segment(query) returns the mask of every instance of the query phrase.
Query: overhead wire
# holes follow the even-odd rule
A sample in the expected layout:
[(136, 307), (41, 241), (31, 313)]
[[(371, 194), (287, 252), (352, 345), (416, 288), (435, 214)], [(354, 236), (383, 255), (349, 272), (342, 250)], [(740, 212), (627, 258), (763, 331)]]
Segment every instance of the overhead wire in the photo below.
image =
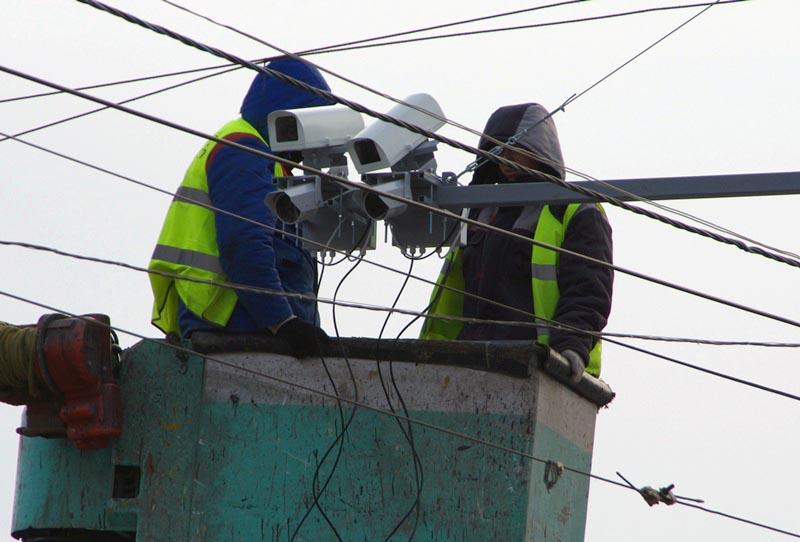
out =
[[(587, 180), (609, 186), (616, 191), (661, 209), (695, 221), (713, 229), (732, 235), (746, 241), (792, 258), (800, 258), (798, 254), (756, 240), (688, 213), (652, 201), (622, 189), (570, 168), (565, 168), (570, 172), (575, 174)], [(557, 111), (563, 110), (566, 105), (571, 103), (588, 92), (627, 65), (700, 15), (712, 6), (724, 3), (719, 0), (717, 2), (687, 6), (676, 6), (674, 7), (694, 7), (698, 5), (706, 5), (705, 9), (680, 25), (629, 60), (578, 94), (573, 95), (560, 107), (551, 113), (548, 118)], [(163, 0), (164, 2), (223, 27), (230, 29), (284, 53), (293, 56), (321, 52), (324, 48), (313, 49), (298, 53), (292, 53), (228, 25), (216, 21), (204, 15), (168, 0)], [(461, 21), (424, 29), (413, 30), (399, 33), (404, 34), (414, 33), (439, 27), (448, 26), (514, 14), (521, 12), (533, 11), (568, 4), (576, 2), (560, 2), (558, 3), (482, 17), (477, 19)], [(239, 68), (235, 68), (231, 70), (227, 70), (211, 75), (195, 79), (179, 84), (166, 87), (120, 102), (124, 104), (205, 79), (233, 71)], [(107, 109), (103, 107), (20, 132), (15, 135), (23, 135), (95, 113)], [(385, 94), (318, 66), (328, 73), (399, 103), (405, 103)], [(460, 124), (448, 119), (442, 119), (450, 124), (471, 132), (477, 135), (487, 136)], [(102, 87), (108, 84), (99, 84), (79, 88), (81, 89)], [(527, 154), (536, 158), (543, 159), (526, 150), (522, 149), (523, 154)], [(170, 74), (188, 73), (205, 70), (204, 68)], [(126, 81), (128, 82), (145, 80), (150, 78), (146, 77)], [(380, 37), (364, 39), (360, 41), (372, 41)], [(53, 93), (42, 93), (33, 96), (49, 95)], [(409, 104), (405, 104), (416, 109), (421, 108)], [(231, 66), (229, 65), (215, 66), (211, 68)], [(428, 111), (424, 111), (434, 116), (438, 116)], [(268, 57), (262, 60), (267, 60), (274, 57)], [(544, 162), (549, 162), (545, 158)]]
[[(792, 319), (724, 299), (664, 280), (559, 247), (538, 241), (534, 239), (465, 217), (449, 211), (397, 195), (381, 191), (371, 186), (328, 173), (321, 170), (297, 163), (275, 154), (262, 151), (231, 141), (134, 109), (54, 83), (9, 67), (0, 65), (0, 70), (53, 88), (60, 88), (71, 94), (105, 105), (126, 113), (208, 140), (213, 141), (273, 160), (293, 168), (297, 168), (334, 181), (339, 184), (364, 191), (439, 215), (513, 238), (563, 254), (569, 254), (576, 257), (619, 272), (711, 301), (800, 328), (800, 323)], [(506, 161), (518, 166), (515, 162)], [(93, 0), (77, 0), (83, 2)]]
[[(731, 245), (743, 251), (754, 254), (795, 267), (800, 267), (800, 261), (753, 246), (748, 245), (740, 240), (730, 238), (680, 222), (643, 208), (632, 205), (587, 188), (569, 183), (556, 176), (547, 175), (513, 161), (470, 146), (386, 114), (375, 111), (358, 103), (304, 82), (276, 70), (258, 66), (223, 50), (205, 44), (167, 28), (150, 22), (96, 0), (76, 0), (76, 1), (105, 12), (154, 32), (171, 38), (194, 48), (239, 64), (302, 90), (378, 119), (446, 144), (454, 148), (470, 152), (508, 166), (519, 172), (542, 177), (564, 188), (580, 193), (640, 215), (659, 221), (679, 229), (726, 244)], [(27, 78), (31, 76), (3, 66), (3, 71)], [(398, 201), (406, 199), (398, 196), (384, 194), (384, 197)], [(436, 209), (441, 213), (436, 207), (415, 202), (429, 210)], [(298, 167), (307, 171), (315, 169), (295, 164), (291, 167)], [(718, 0), (713, 4), (718, 4), (725, 0)], [(744, 0), (728, 0), (732, 2)], [(292, 165), (289, 160), (286, 164)]]
[[(107, 105), (99, 108), (94, 109), (73, 115), (54, 121), (18, 132), (12, 135), (0, 136), (0, 143), (16, 137), (20, 137), (26, 135), (48, 128), (81, 118), (106, 110), (110, 109)], [(206, 75), (188, 80), (126, 99), (117, 103), (122, 104), (126, 104), (156, 95), (162, 92), (178, 88), (216, 76), (232, 72), (232, 68), (214, 74)]]
[[(332, 45), (323, 46), (294, 53), (301, 56), (307, 56), (332, 52), (348, 51), (347, 46), (361, 44), (397, 36), (411, 34), (484, 20), (518, 14), (522, 12), (541, 10), (550, 7), (556, 7), (574, 2), (559, 2), (552, 4), (507, 12), (470, 19), (457, 21), (390, 34), (386, 34)], [(224, 64), (143, 76), (110, 82), (98, 83), (77, 87), (77, 90), (88, 90), (151, 80), (235, 66), (237, 70), (243, 67), (231, 62)], [(17, 101), (60, 94), (64, 91), (56, 90), (54, 91), (0, 99), (0, 103)], [(255, 63), (264, 62), (274, 59), (274, 57), (261, 57), (251, 61)], [(393, 45), (391, 42), (384, 44), (376, 44), (376, 46)], [(575, 0), (574, 3), (579, 3), (587, 0)], [(676, 6), (672, 9), (679, 9), (683, 6)]]
[[(792, 258), (800, 259), (800, 255), (757, 240), (687, 212), (657, 202), (631, 192), (570, 167), (564, 167), (565, 171), (591, 182), (608, 188), (632, 199), (696, 222), (705, 226)], [(643, 49), (592, 83), (580, 92), (574, 94), (535, 124), (539, 125), (559, 112), (565, 111), (566, 107), (582, 97), (670, 37), (715, 6), (719, 4), (719, 1), (709, 3), (701, 10), (676, 26)], [(558, 169), (563, 165), (522, 147), (514, 147), (515, 151)], [(503, 142), (483, 134), (474, 134), (486, 138), (502, 148), (508, 148), (512, 141)], [(474, 171), (481, 164), (483, 159), (479, 159), (468, 166), (459, 176), (468, 171)], [(535, 125), (527, 129), (532, 130)]]
[(531, 24), (461, 32), (390, 41), (381, 43), (357, 46), (327, 49), (326, 53), (349, 51), (386, 46), (421, 42), (459, 37), (463, 37), (538, 28), (554, 27), (569, 24), (606, 20), (649, 13), (686, 9), (716, 4), (729, 4), (745, 2), (750, 0), (720, 0), (716, 2), (702, 2), (690, 4), (663, 6), (633, 10), (602, 15), (577, 18), (548, 22)]
[[(626, 191), (616, 186), (607, 184), (586, 174), (567, 168), (567, 170), (580, 176), (590, 181), (596, 182), (604, 184), (621, 193), (631, 196), (635, 199), (648, 203), (656, 207), (679, 215), (705, 225), (711, 228), (734, 236), (785, 256), (787, 258), (775, 258), (759, 250), (751, 250), (752, 247), (745, 248), (742, 244), (731, 240), (723, 240), (714, 235), (708, 235), (708, 232), (700, 233), (703, 231), (692, 228), (681, 227), (669, 219), (656, 218), (658, 220), (673, 226), (714, 239), (715, 240), (736, 246), (736, 247), (751, 253), (758, 254), (793, 265), (789, 259), (800, 258), (800, 256), (795, 253), (781, 249), (740, 234), (732, 230), (717, 225), (713, 223), (684, 212), (651, 201)], [(580, 93), (569, 98), (565, 104), (570, 103), (587, 92), (631, 62), (662, 41), (667, 37), (701, 14), (700, 12), (650, 46), (603, 78)], [(216, 21), (195, 11), (193, 11), (168, 0), (161, 0), (167, 3), (223, 27), (228, 28), (291, 56), (297, 56), (296, 54), (289, 52), (249, 34), (242, 32), (235, 28)], [(124, 104), (147, 97), (191, 83), (226, 73), (235, 70), (225, 70), (225, 71), (191, 80), (186, 82), (149, 92), (145, 94), (119, 102)], [(79, 118), (107, 109), (107, 106), (65, 118), (30, 129), (21, 132), (15, 135), (23, 135)], [(418, 106), (407, 104), (388, 95), (377, 91), (340, 75), (321, 68), (326, 72), (343, 79), (351, 83), (376, 93), (383, 97), (412, 107), (421, 110)], [(443, 120), (453, 125), (479, 135), (486, 136), (461, 124), (444, 118)], [(700, 5), (707, 5), (703, 12), (713, 6), (724, 2), (717, 0), (717, 2)], [(545, 179), (559, 184), (565, 182), (555, 178), (545, 178), (549, 176), (544, 175)], [(558, 5), (562, 5), (565, 3), (560, 3), (537, 7), (537, 9), (541, 9)], [(635, 211), (633, 212), (654, 218), (651, 213)], [(529, 151), (522, 149), (523, 154), (527, 154), (536, 157)], [(631, 206), (627, 210), (633, 210), (638, 208)], [(427, 111), (425, 111), (435, 117), (439, 116)], [(564, 105), (556, 110), (563, 110)], [(502, 142), (497, 141), (500, 145), (505, 146)], [(531, 8), (523, 11), (530, 11), (535, 8)], [(800, 266), (800, 262), (796, 262), (796, 266)], [(695, 7), (693, 5), (681, 7)], [(503, 16), (510, 13), (496, 15)], [(104, 85), (95, 85), (94, 88)], [(616, 204), (607, 200), (608, 203)], [(416, 31), (409, 31), (410, 34)], [(544, 162), (549, 162), (545, 158)], [(488, 16), (489, 19), (494, 16)]]
[(548, 319), (536, 317), (537, 321), (509, 321), (436, 314), (363, 303), (328, 299), (313, 295), (251, 286), (241, 284), (183, 275), (157, 270), (152, 270), (126, 263), (107, 259), (81, 255), (35, 244), (17, 241), (0, 240), (0, 245), (17, 247), (48, 252), (76, 259), (120, 267), (131, 270), (185, 281), (218, 286), (246, 292), (290, 298), (306, 299), (333, 305), (365, 310), (403, 314), (418, 317), (424, 316), (428, 318), (465, 323), (498, 324), (510, 326), (533, 327), (545, 327), (564, 330), (603, 339), (609, 343), (730, 381), (800, 402), (800, 395), (795, 394), (767, 386), (691, 363), (669, 356), (632, 345), (607, 337), (601, 332), (594, 332), (567, 325)]
[[(481, 138), (486, 138), (502, 148), (512, 148), (539, 161), (559, 169), (563, 165), (526, 149), (512, 146), (511, 141), (504, 142), (437, 113), (414, 104), (411, 104), (306, 59), (301, 59), (321, 71), (390, 101), (416, 110), (431, 117), (466, 131)], [(800, 259), (800, 255), (763, 243), (685, 212), (657, 203), (595, 178), (572, 168), (565, 168), (565, 170), (585, 179), (611, 188), (636, 200), (648, 203), (658, 208), (698, 222), (706, 226), (794, 259)], [(540, 124), (595, 88), (709, 10), (713, 6), (719, 5), (720, 0), (705, 5), (704, 9), (693, 15), (626, 61), (580, 92), (571, 96), (560, 106), (535, 124)], [(301, 56), (233, 26), (226, 24), (197, 11), (182, 5), (172, 0), (161, 0), (165, 3), (215, 25), (229, 30), (258, 43), (271, 48), (289, 57), (300, 60)], [(544, 175), (543, 179), (563, 186), (564, 182), (555, 177)], [(477, 168), (481, 165), (481, 159), (473, 163)], [(675, 226), (667, 221), (658, 219), (663, 222)], [(707, 237), (715, 237), (702, 234)]]
[[(70, 312), (8, 291), (0, 290), (0, 296), (15, 300), (50, 311), (87, 321), (95, 325), (134, 337), (146, 342), (203, 359), (256, 377), (327, 398), (335, 401), (337, 396), (329, 392), (228, 361), (216, 356), (200, 353), (181, 345), (149, 338), (139, 333)], [(424, 428), (524, 458), (542, 464), (547, 464), (550, 460), (544, 459), (522, 450), (489, 441), (469, 434), (444, 427), (416, 418), (409, 417), (339, 395), (339, 400), (370, 412), (400, 419)], [(770, 531), (800, 539), (800, 534), (755, 521), (739, 516), (692, 504), (680, 499), (675, 503)], [(564, 471), (606, 483), (617, 487), (636, 492), (636, 489), (617, 480), (580, 469), (564, 465)]]
[[(622, 194), (665, 211), (674, 213), (685, 218), (689, 219), (721, 232), (731, 235), (773, 251), (800, 260), (800, 255), (762, 242), (684, 211), (665, 205), (635, 194), (612, 184), (593, 177), (589, 178), (581, 174), (584, 179), (612, 189), (618, 193)], [(715, 6), (720, 2), (712, 2), (665, 34), (594, 82), (584, 89), (570, 97), (558, 110), (564, 110), (565, 106), (570, 105), (629, 65)]]
[[(567, 167), (567, 170), (587, 180), (611, 187), (615, 191), (625, 194), (639, 201), (643, 201), (663, 210), (674, 213), (720, 231), (793, 258), (800, 258), (797, 254), (761, 242), (687, 213), (652, 201), (590, 176)], [(705, 9), (680, 25), (629, 60), (578, 94), (572, 96), (562, 105), (544, 119), (548, 118), (557, 111), (563, 110), (565, 106), (594, 88), (599, 84), (687, 24), (711, 7), (719, 3), (718, 1), (707, 5)], [(232, 30), (291, 56), (297, 55), (230, 26), (216, 21), (204, 15), (168, 0), (161, 0), (169, 4), (215, 24)], [(237, 67), (214, 74), (193, 79), (150, 92), (119, 102), (125, 104), (199, 81), (234, 71)], [(29, 129), (14, 135), (20, 136), (28, 134), (69, 121), (84, 117), (104, 110), (109, 107), (102, 107), (65, 118)], [(341, 75), (313, 64), (324, 71), (360, 87), (375, 93), (385, 98), (401, 103), (430, 114), (435, 117), (439, 116), (416, 106), (403, 102), (384, 93), (377, 91)], [(456, 122), (442, 117), (443, 121), (481, 136), (487, 136)], [(522, 11), (531, 11), (574, 2), (566, 2), (531, 8)], [(507, 13), (479, 18), (480, 20), (513, 14), (517, 12), (507, 12)], [(542, 158), (522, 148), (523, 153), (542, 160)], [(106, 85), (93, 85), (85, 88), (97, 88)], [(463, 21), (453, 24), (463, 24), (470, 21)], [(4, 137), (0, 142), (5, 141), (9, 137)], [(406, 32), (413, 33), (421, 30)], [(200, 70), (188, 70), (191, 72)]]
[[(736, 516), (731, 516), (726, 514), (720, 514), (726, 517), (742, 520), (739, 518), (734, 517)], [(708, 511), (714, 513), (718, 513), (707, 509), (703, 507), (696, 507), (702, 510)], [(761, 524), (755, 523), (751, 523), (755, 525), (759, 525)], [(788, 534), (792, 534), (790, 533), (785, 533)], [(778, 531), (781, 532), (783, 531)]]
[[(59, 152), (47, 147), (0, 132), (0, 136), (6, 136), (22, 144), (63, 159), (167, 196), (189, 202), (210, 210), (295, 239), (314, 246), (320, 250), (343, 254), (342, 261), (348, 257), (348, 252), (289, 232), (285, 232), (273, 226), (231, 212), (158, 187), (97, 165)], [(748, 346), (790, 348), (800, 347), (800, 343), (750, 340), (738, 341), (707, 339), (691, 337), (679, 337), (607, 332), (597, 333), (598, 337), (612, 337), (665, 342), (690, 343), (719, 346)], [(529, 317), (534, 315), (521, 309), (481, 296), (442, 284), (442, 289), (510, 310)], [(393, 267), (362, 257), (364, 262), (383, 270), (403, 275), (405, 273)], [(416, 275), (410, 275), (416, 280), (436, 287), (438, 282)], [(330, 267), (330, 263), (317, 262), (323, 265), (323, 274), (326, 267)], [(24, 244), (31, 248), (39, 247), (37, 245)], [(60, 253), (64, 255), (79, 257), (68, 253)], [(428, 256), (437, 253), (434, 249)], [(44, 250), (48, 247), (40, 247)]]

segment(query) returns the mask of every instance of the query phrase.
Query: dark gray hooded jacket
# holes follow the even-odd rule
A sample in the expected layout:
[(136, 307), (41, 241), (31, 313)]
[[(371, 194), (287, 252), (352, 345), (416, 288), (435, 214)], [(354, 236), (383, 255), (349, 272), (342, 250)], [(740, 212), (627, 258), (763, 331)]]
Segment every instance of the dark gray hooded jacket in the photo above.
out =
[[(509, 321), (532, 321), (533, 306), (531, 284), (531, 244), (470, 226), (463, 256), (465, 287), (467, 292), (523, 310), (532, 316), (526, 317), (521, 313), (465, 296), (463, 316), (473, 318)], [(557, 279), (561, 295), (555, 318), (558, 322), (590, 331), (601, 331), (606, 324), (611, 305), (613, 277), (612, 271), (574, 256), (560, 254)], [(505, 142), (512, 136), (528, 128), (516, 144), (546, 159), (539, 169), (551, 175), (564, 179), (564, 163), (555, 125), (551, 118), (543, 120), (549, 113), (539, 104), (522, 104), (503, 107), (494, 112), (488, 120), (484, 133)], [(593, 205), (583, 205), (573, 217), (565, 233), (563, 248), (608, 262), (612, 261), (611, 229), (603, 212)], [(532, 238), (536, 224), (532, 217), (536, 217), (541, 206), (472, 210), (470, 217)], [(536, 328), (496, 324), (465, 324), (459, 338), (465, 340), (536, 340)], [(590, 336), (552, 329), (550, 346), (559, 351), (573, 349), (586, 360), (595, 341)], [(486, 163), (475, 171), (472, 184), (486, 184), (509, 182), (494, 163)], [(550, 208), (557, 219), (563, 217), (567, 205), (557, 205)], [(513, 182), (545, 182), (542, 177), (519, 177)], [(478, 147), (489, 150), (495, 145), (484, 137)]]

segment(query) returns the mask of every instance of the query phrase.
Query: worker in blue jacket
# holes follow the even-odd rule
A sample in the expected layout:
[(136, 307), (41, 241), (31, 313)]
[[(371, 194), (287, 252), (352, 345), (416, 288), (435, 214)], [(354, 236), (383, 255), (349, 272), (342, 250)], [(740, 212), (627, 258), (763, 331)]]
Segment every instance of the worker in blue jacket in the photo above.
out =
[[(265, 197), (275, 189), (272, 177), (291, 174), (274, 160), (209, 140), (190, 165), (177, 194), (192, 201), (177, 197), (170, 205), (149, 269), (219, 282), (228, 282), (274, 291), (273, 295), (231, 289), (212, 284), (179, 280), (156, 274), (149, 275), (154, 297), (152, 323), (167, 333), (176, 333), (185, 338), (199, 330), (226, 330), (242, 332), (269, 332), (289, 343), (297, 357), (313, 354), (329, 338), (320, 327), (316, 303), (313, 299), (281, 296), (282, 292), (303, 294), (314, 297), (316, 289), (316, 264), (312, 257), (291, 234), (296, 234), (294, 226), (281, 223), (264, 204)], [(269, 153), (267, 115), (274, 110), (332, 105), (330, 101), (259, 72), (252, 83), (240, 108), (241, 116), (221, 128), (215, 136)], [(321, 89), (331, 90), (319, 71), (303, 61), (285, 58), (270, 62), (268, 67)], [(228, 213), (216, 212), (194, 202), (210, 205)]]

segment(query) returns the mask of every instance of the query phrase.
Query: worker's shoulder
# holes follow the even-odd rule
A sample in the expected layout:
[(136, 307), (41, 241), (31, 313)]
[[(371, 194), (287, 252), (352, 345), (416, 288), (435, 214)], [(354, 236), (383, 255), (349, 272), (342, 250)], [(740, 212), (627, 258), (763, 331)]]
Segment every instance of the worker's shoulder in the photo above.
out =
[(568, 210), (571, 210), (570, 217), (572, 219), (578, 215), (586, 213), (603, 215), (605, 214), (601, 205), (596, 203), (568, 203), (564, 204), (550, 205), (548, 207), (550, 212), (554, 218), (563, 223)]
[[(259, 153), (264, 153), (269, 152), (269, 147), (258, 137), (252, 134), (244, 132), (233, 132), (221, 137), (222, 141), (218, 142), (212, 149), (206, 162), (206, 171), (209, 173), (214, 166), (224, 162), (228, 167), (232, 161), (243, 165), (271, 161), (271, 158)], [(247, 149), (251, 149), (258, 152), (252, 152)]]

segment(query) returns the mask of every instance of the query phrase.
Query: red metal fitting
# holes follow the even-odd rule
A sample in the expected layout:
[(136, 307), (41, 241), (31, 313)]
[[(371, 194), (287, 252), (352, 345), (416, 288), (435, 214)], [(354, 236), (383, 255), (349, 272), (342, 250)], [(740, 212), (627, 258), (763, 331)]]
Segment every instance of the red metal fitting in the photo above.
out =
[(113, 374), (111, 335), (109, 325), (110, 321), (107, 315), (90, 315), (81, 319), (52, 314), (43, 316), (38, 322), (39, 358), (39, 369), (43, 379), (52, 390), (63, 397), (63, 405), (58, 415), (67, 425), (67, 436), (79, 449), (97, 449), (109, 446), (112, 440), (121, 434), (122, 408), (119, 388)]

